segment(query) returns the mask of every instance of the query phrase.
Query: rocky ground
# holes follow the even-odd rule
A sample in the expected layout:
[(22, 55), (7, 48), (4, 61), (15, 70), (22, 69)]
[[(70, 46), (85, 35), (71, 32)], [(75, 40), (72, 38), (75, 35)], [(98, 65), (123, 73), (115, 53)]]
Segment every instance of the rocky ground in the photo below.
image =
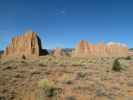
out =
[(74, 58), (67, 57), (61, 58), (57, 58), (50, 56), (44, 56), (46, 57), (41, 57), (37, 59), (4, 59), (0, 59), (0, 100), (133, 100), (133, 60), (123, 60), (121, 65), (125, 67), (121, 72), (116, 72), (112, 70), (112, 66), (114, 59), (115, 58), (90, 58), (86, 59)]

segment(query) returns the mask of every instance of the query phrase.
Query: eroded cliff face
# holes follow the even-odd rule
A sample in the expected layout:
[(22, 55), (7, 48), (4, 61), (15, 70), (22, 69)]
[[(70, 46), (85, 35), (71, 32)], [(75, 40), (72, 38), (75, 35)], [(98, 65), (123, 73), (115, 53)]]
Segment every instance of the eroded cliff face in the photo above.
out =
[(41, 53), (42, 48), (41, 45), (41, 41), (36, 32), (26, 32), (26, 33), (20, 36), (13, 37), (10, 43), (6, 48), (4, 52), (4, 56), (12, 56), (10, 57), (14, 56), (17, 57), (15, 56), (20, 57), (24, 56), (27, 57), (31, 57), (33, 56), (38, 57)]
[(100, 43), (96, 45), (89, 44), (87, 41), (81, 40), (77, 46), (76, 47), (74, 52), (73, 53), (73, 57), (123, 57), (128, 56), (128, 47), (124, 45), (112, 43), (107, 44), (101, 43)]

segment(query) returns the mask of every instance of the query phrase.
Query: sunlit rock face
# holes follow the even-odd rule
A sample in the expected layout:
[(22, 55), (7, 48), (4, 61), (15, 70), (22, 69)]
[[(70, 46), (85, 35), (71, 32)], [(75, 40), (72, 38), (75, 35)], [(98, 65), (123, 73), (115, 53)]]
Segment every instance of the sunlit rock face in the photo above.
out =
[(24, 56), (27, 57), (31, 57), (35, 56), (36, 57), (40, 55), (41, 53), (42, 48), (41, 45), (41, 41), (36, 32), (26, 32), (26, 33), (20, 36), (13, 37), (10, 43), (6, 48), (4, 52), (4, 56), (15, 56), (20, 57)]
[(81, 40), (77, 46), (76, 47), (73, 53), (73, 57), (123, 57), (128, 55), (128, 47), (124, 44), (111, 42), (107, 44), (101, 43), (99, 43), (96, 45), (89, 44), (87, 41)]
[(64, 56), (64, 53), (62, 49), (60, 48), (55, 48), (53, 51), (53, 56), (59, 58)]

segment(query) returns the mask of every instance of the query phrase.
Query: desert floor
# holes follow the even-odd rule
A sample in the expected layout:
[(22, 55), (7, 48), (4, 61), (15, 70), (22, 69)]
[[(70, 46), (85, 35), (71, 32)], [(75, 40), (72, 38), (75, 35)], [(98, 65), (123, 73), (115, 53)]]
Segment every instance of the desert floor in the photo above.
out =
[[(112, 70), (112, 68), (113, 62), (115, 58), (82, 58), (71, 58), (69, 57), (57, 58), (50, 56), (43, 56), (45, 57), (40, 57), (36, 59), (0, 59), (0, 100), (133, 100), (133, 59), (127, 60), (122, 60), (121, 62), (121, 66), (123, 66), (123, 70), (119, 72), (116, 72)], [(46, 92), (46, 88), (48, 88), (52, 90), (47, 92)]]

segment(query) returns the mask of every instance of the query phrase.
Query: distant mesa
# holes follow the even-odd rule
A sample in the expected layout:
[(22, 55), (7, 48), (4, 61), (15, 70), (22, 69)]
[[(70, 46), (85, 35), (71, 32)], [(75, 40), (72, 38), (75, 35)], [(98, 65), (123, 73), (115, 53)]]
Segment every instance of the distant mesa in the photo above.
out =
[(19, 57), (24, 57), (22, 56), (29, 57), (36, 57), (47, 54), (48, 52), (44, 49), (42, 49), (41, 42), (40, 38), (39, 37), (36, 32), (29, 31), (31, 32), (26, 32), (26, 33), (20, 36), (13, 37), (10, 43), (6, 48), (4, 52), (4, 56), (6, 57), (10, 56), (11, 58), (12, 56)]
[(76, 47), (74, 52), (73, 53), (73, 57), (123, 57), (128, 56), (128, 47), (124, 44), (111, 42), (107, 44), (101, 43), (100, 43), (96, 45), (89, 44), (87, 41), (81, 40), (77, 46)]

